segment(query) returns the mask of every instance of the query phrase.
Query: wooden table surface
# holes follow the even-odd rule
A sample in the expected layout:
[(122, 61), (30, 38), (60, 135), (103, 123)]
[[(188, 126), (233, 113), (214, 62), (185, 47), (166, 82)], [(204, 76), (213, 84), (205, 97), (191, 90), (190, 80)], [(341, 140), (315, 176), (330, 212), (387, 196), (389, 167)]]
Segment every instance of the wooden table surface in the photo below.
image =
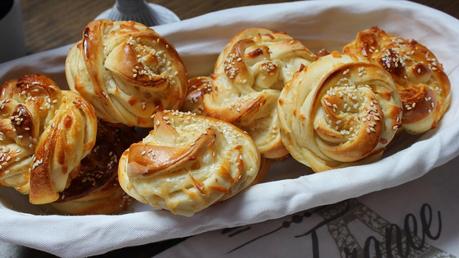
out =
[[(93, 19), (100, 13), (114, 4), (114, 0), (21, 0), (21, 4), (23, 12), (24, 26), (26, 38), (26, 45), (28, 53), (33, 53), (57, 47), (77, 41), (80, 38), (81, 32), (86, 23)], [(204, 14), (213, 11), (234, 7), (266, 3), (285, 2), (285, 0), (245, 0), (231, 1), (209, 0), (157, 0), (152, 2), (162, 5), (174, 11), (181, 19), (185, 19)], [(174, 244), (181, 240), (170, 240), (163, 242), (150, 244), (138, 247), (132, 247), (114, 251), (108, 254), (109, 257), (149, 257)], [(0, 243), (0, 257), (51, 257), (48, 254), (28, 248), (20, 247), (13, 245), (4, 243)], [(440, 10), (453, 16), (459, 18), (459, 0), (416, 0), (416, 2), (424, 4)]]
[[(26, 46), (28, 53), (33, 53), (75, 42), (81, 37), (81, 32), (85, 25), (103, 11), (109, 8), (114, 4), (114, 0), (21, 0), (23, 12), (24, 26), (26, 38)], [(152, 2), (162, 5), (174, 11), (181, 19), (185, 19), (204, 14), (209, 12), (234, 7), (266, 3), (285, 2), (285, 0), (240, 0), (236, 1), (206, 0), (157, 0)], [(417, 0), (415, 1), (430, 6), (443, 11), (459, 19), (459, 0)]]

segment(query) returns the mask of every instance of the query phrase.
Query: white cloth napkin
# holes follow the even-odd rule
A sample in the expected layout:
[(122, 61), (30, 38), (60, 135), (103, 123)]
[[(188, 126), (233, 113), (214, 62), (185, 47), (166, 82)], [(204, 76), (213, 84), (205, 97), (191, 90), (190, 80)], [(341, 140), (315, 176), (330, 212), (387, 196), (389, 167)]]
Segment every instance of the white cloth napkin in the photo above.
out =
[[(347, 200), (340, 203), (301, 212), (282, 218), (252, 225), (214, 231), (192, 237), (165, 251), (154, 258), (203, 257), (254, 257), (294, 257), (324, 257), (328, 258), (345, 257), (345, 247), (350, 252), (355, 249), (359, 257), (374, 257), (376, 249), (373, 237), (379, 242), (379, 251), (387, 257), (389, 251), (395, 257), (402, 257), (402, 253), (409, 257), (418, 257), (429, 258), (440, 257), (447, 258), (459, 256), (459, 222), (459, 207), (457, 203), (459, 196), (459, 175), (457, 171), (459, 164), (459, 157), (443, 166), (433, 170), (426, 176), (404, 185), (394, 188), (370, 194), (360, 198)], [(392, 227), (393, 234), (400, 230), (400, 237), (385, 233)], [(413, 232), (417, 227), (417, 234), (407, 232)], [(368, 252), (364, 251), (367, 243)], [(386, 248), (386, 243), (390, 243)]]
[[(309, 170), (290, 159), (274, 165), (266, 181), (253, 187), (229, 200), (218, 204), (190, 218), (175, 216), (163, 211), (152, 211), (148, 206), (138, 205), (130, 212), (122, 215), (74, 216), (43, 215), (43, 208), (28, 206), (26, 199), (11, 190), (0, 189), (0, 240), (12, 242), (47, 251), (62, 256), (82, 256), (102, 253), (114, 249), (196, 234), (212, 230), (255, 223), (278, 218), (307, 209), (340, 201), (405, 183), (423, 175), (433, 168), (442, 165), (459, 154), (459, 131), (458, 114), (459, 97), (454, 86), (459, 84), (458, 60), (459, 52), (459, 24), (456, 19), (433, 9), (405, 1), (308, 1), (237, 8), (212, 13), (173, 24), (156, 27), (157, 31), (174, 44), (182, 56), (191, 75), (207, 74), (211, 71), (217, 55), (229, 39), (237, 32), (247, 27), (258, 26), (284, 31), (301, 40), (313, 50), (325, 47), (329, 49), (339, 49), (347, 42), (353, 39), (357, 31), (376, 25), (380, 26), (388, 31), (416, 39), (432, 49), (444, 65), (453, 85), (453, 98), (451, 107), (437, 130), (427, 133), (415, 141), (404, 140), (394, 145), (382, 160), (369, 165), (340, 169), (317, 174), (309, 174)], [(0, 76), (2, 80), (16, 77), (26, 72), (41, 72), (49, 75), (65, 87), (63, 68), (67, 46), (59, 49), (20, 59), (0, 65)]]

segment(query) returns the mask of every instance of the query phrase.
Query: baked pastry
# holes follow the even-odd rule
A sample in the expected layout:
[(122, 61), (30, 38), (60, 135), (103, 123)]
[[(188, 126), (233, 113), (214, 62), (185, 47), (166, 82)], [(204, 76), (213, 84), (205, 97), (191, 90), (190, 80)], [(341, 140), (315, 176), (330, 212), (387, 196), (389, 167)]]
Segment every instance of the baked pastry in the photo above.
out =
[(416, 41), (405, 39), (395, 35), (389, 34), (376, 27), (359, 32), (355, 40), (344, 47), (344, 52), (357, 55), (366, 60), (382, 67), (391, 74), (395, 82), (403, 104), (403, 127), (409, 134), (420, 134), (436, 126), (448, 108), (451, 101), (450, 82), (441, 65), (433, 53), (427, 48)]
[(119, 165), (118, 176), (121, 187), (132, 197), (157, 209), (165, 209), (177, 215), (190, 216), (219, 201), (227, 199), (249, 186), (257, 176), (260, 166), (260, 156), (252, 139), (245, 133), (236, 127), (226, 122), (207, 117), (195, 115), (190, 112), (164, 111), (155, 114), (155, 127), (141, 142), (133, 144), (122, 154)]
[(95, 107), (97, 115), (100, 119), (112, 123), (121, 123), (129, 126), (146, 127), (152, 127), (153, 123), (151, 117), (156, 111), (164, 109), (176, 109), (181, 106), (186, 95), (187, 87), (187, 76), (185, 68), (178, 54), (172, 45), (150, 28), (136, 22), (128, 21), (95, 20), (89, 23), (84, 30), (82, 39), (71, 48), (68, 54), (65, 65), (66, 77), (71, 89), (79, 93)]
[(29, 193), (29, 201), (34, 204), (42, 204), (56, 201), (59, 197), (59, 193), (65, 190), (75, 176), (74, 170), (79, 166), (80, 162), (92, 149), (96, 140), (97, 121), (95, 112), (92, 106), (79, 95), (70, 91), (61, 91), (52, 80), (42, 75), (26, 75), (19, 79), (5, 82), (0, 89), (0, 184), (12, 187), (23, 193)]
[(199, 115), (205, 115), (203, 99), (206, 94), (211, 92), (213, 87), (213, 80), (211, 77), (203, 76), (194, 77), (188, 80), (188, 84), (189, 88), (188, 89), (188, 93), (185, 99), (184, 105), (183, 106), (183, 110), (192, 112)]
[(71, 182), (68, 188), (59, 194), (59, 199), (51, 205), (62, 213), (69, 214), (110, 214), (119, 212), (127, 208), (131, 198), (126, 195), (119, 185), (117, 177), (118, 163), (119, 158), (125, 149), (127, 149), (131, 143), (139, 140), (134, 129), (123, 126), (117, 126), (108, 124), (103, 122), (98, 122), (97, 137), (95, 146), (91, 151), (81, 162), (79, 167), (74, 171), (77, 175)]
[(267, 158), (280, 158), (288, 154), (283, 146), (280, 137), (276, 105), (279, 94), (284, 85), (300, 67), (306, 66), (317, 58), (303, 44), (286, 34), (261, 28), (250, 28), (239, 33), (228, 43), (218, 58), (216, 63), (210, 92), (204, 95), (203, 102), (204, 113), (208, 115), (234, 124), (248, 132), (255, 142), (262, 155)]
[(310, 167), (316, 172), (325, 170), (368, 162), (378, 158), (394, 136), (401, 123), (402, 112), (400, 99), (391, 76), (383, 69), (376, 65), (362, 62), (356, 57), (333, 52), (298, 72), (282, 91), (278, 103), (278, 108), (282, 139), (285, 146), (294, 159)]

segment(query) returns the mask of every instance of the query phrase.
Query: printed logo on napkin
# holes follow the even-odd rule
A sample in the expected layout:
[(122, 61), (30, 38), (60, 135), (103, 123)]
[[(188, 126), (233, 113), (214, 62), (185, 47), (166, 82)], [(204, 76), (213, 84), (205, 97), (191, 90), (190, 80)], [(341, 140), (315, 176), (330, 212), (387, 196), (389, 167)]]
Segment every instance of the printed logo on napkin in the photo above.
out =
[(403, 257), (444, 258), (459, 257), (459, 246), (456, 241), (459, 237), (459, 225), (456, 221), (459, 213), (456, 203), (459, 192), (457, 188), (459, 157), (447, 164), (434, 170), (426, 176), (402, 186), (370, 194), (356, 199), (352, 199), (331, 205), (319, 207), (279, 219), (249, 225), (209, 232), (189, 238), (181, 243), (159, 254), (158, 258), (175, 257), (189, 253), (202, 257), (321, 257), (329, 258), (340, 257)]
[[(317, 230), (325, 226), (334, 240), (341, 256), (344, 257), (456, 257), (426, 242), (426, 240), (437, 240), (441, 236), (442, 228), (441, 211), (434, 212), (430, 204), (423, 204), (420, 210), (418, 217), (411, 213), (405, 214), (403, 226), (391, 223), (374, 211), (356, 199), (351, 199), (338, 204), (322, 207), (312, 211), (307, 211), (293, 215), (282, 222), (280, 226), (272, 231), (255, 237), (228, 251), (227, 253), (237, 252), (240, 248), (248, 248), (251, 243), (262, 239), (281, 230), (302, 222), (304, 218), (310, 217), (314, 213), (319, 215), (324, 219), (302, 234), (291, 236), (296, 238), (305, 237), (309, 238), (312, 243), (312, 257), (321, 257), (319, 251), (320, 242), (317, 235)], [(366, 238), (362, 247), (351, 231), (349, 225), (356, 222), (361, 223), (374, 233)], [(243, 233), (251, 229), (249, 226), (221, 230), (221, 234), (225, 234), (230, 238)]]

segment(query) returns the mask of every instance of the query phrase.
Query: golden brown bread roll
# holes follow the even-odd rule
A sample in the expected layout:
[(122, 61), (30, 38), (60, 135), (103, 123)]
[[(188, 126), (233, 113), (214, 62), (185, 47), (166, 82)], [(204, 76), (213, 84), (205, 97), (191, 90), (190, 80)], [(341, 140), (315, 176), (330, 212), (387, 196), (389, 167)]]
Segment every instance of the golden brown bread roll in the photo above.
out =
[(133, 144), (122, 155), (119, 165), (118, 176), (121, 187), (132, 197), (157, 209), (165, 209), (179, 215), (190, 216), (206, 208), (216, 202), (229, 198), (249, 186), (255, 179), (260, 168), (260, 156), (252, 139), (245, 133), (236, 127), (226, 122), (203, 116), (175, 111), (166, 111), (155, 114), (155, 127), (141, 142)]
[(181, 106), (187, 91), (187, 77), (185, 68), (174, 47), (153, 30), (141, 24), (129, 21), (96, 20), (88, 24), (84, 30), (82, 40), (72, 47), (67, 56), (65, 67), (67, 80), (71, 89), (79, 93), (94, 106), (98, 117), (107, 122), (124, 124), (129, 126), (146, 127), (153, 127), (151, 116), (157, 111), (164, 109), (176, 109)]
[(116, 213), (125, 209), (131, 199), (126, 195), (119, 185), (117, 177), (118, 163), (119, 158), (125, 149), (127, 149), (131, 143), (139, 140), (134, 129), (123, 126), (115, 126), (99, 121), (98, 126), (96, 144), (89, 154), (82, 160), (79, 167), (74, 171), (77, 175), (72, 181), (68, 188), (61, 192), (59, 200), (51, 205), (62, 213), (69, 214), (107, 214)]
[(202, 104), (192, 106), (191, 111), (197, 111), (192, 107), (203, 109), (205, 114), (234, 124), (248, 132), (255, 142), (262, 155), (267, 158), (280, 158), (288, 154), (283, 146), (280, 138), (276, 106), (277, 99), (284, 85), (300, 67), (306, 66), (315, 59), (315, 55), (308, 50), (303, 44), (286, 34), (261, 28), (249, 28), (234, 36), (219, 56), (211, 80), (209, 92), (202, 98)]
[(278, 109), (283, 143), (293, 157), (298, 161), (310, 167), (316, 172), (370, 161), (379, 157), (387, 144), (392, 140), (400, 124), (402, 115), (401, 104), (395, 85), (389, 73), (377, 65), (361, 62), (355, 57), (333, 53), (323, 57), (298, 72), (282, 91), (278, 103)]
[(189, 88), (188, 89), (188, 93), (185, 99), (184, 105), (183, 106), (183, 110), (192, 112), (199, 115), (205, 115), (203, 99), (206, 94), (211, 92), (213, 87), (213, 81), (211, 77), (203, 76), (200, 76), (189, 79), (188, 84)]
[(97, 121), (95, 112), (92, 106), (76, 93), (69, 91), (61, 91), (52, 80), (42, 75), (26, 75), (19, 79), (5, 82), (1, 87), (0, 102), (0, 167), (0, 184), (12, 187), (23, 193), (29, 193), (29, 201), (34, 204), (42, 204), (56, 201), (59, 197), (59, 193), (65, 190), (75, 176), (74, 172), (82, 160), (94, 146), (96, 139)]
[(131, 200), (120, 187), (116, 181), (110, 181), (107, 185), (77, 199), (66, 201), (52, 203), (52, 207), (56, 209), (60, 214), (73, 215), (83, 215), (106, 214), (115, 214), (125, 210), (128, 206)]
[(359, 32), (355, 40), (344, 47), (344, 52), (357, 55), (366, 60), (382, 67), (391, 74), (395, 82), (403, 104), (403, 127), (409, 134), (419, 134), (435, 127), (448, 108), (451, 100), (450, 83), (448, 77), (443, 71), (443, 67), (438, 61), (434, 54), (427, 48), (414, 40), (405, 39), (398, 36), (389, 34), (376, 27)]

